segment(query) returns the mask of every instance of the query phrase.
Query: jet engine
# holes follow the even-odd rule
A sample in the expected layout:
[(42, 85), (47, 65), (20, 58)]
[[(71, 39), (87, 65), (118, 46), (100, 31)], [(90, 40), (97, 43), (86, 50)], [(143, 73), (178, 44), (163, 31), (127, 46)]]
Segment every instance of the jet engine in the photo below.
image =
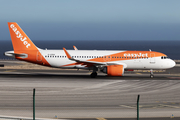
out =
[(110, 65), (105, 67), (101, 70), (104, 74), (105, 73), (109, 76), (123, 76), (124, 72), (124, 68), (123, 65)]

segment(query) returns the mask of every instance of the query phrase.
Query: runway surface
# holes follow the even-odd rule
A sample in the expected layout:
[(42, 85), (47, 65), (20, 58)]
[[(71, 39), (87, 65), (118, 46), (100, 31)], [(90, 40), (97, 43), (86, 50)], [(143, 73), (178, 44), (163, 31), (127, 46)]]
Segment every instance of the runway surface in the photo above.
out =
[(127, 120), (131, 120), (136, 118), (136, 107), (137, 95), (140, 94), (140, 118), (144, 120), (156, 119), (169, 120), (173, 115), (174, 119), (179, 119), (180, 115), (180, 83), (179, 67), (174, 68), (167, 71), (159, 72), (155, 72), (155, 78), (149, 78), (149, 73), (141, 71), (133, 72), (127, 72), (124, 77), (109, 77), (102, 73), (96, 78), (89, 78), (89, 71), (63, 70), (32, 70), (24, 69), (25, 70), (18, 69), (0, 69), (0, 117), (5, 116), (10, 116), (33, 117), (33, 108), (32, 110), (33, 102), (33, 88), (37, 89), (36, 90), (36, 118), (54, 118), (75, 119), (102, 120), (114, 120), (122, 118)]

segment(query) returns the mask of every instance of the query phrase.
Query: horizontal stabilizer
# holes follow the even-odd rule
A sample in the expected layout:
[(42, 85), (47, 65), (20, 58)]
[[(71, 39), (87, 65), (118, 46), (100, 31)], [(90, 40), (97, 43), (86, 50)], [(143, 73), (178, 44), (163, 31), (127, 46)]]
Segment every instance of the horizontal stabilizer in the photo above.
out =
[(21, 53), (23, 54), (15, 53), (13, 52), (15, 51), (8, 51), (4, 53), (4, 55), (9, 57), (16, 58), (16, 57), (27, 58), (29, 56), (27, 54)]

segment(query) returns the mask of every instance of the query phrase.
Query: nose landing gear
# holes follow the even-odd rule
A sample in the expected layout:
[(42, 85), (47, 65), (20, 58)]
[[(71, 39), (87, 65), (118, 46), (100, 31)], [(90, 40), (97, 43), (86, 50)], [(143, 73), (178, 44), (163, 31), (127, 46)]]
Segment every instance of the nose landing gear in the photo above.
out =
[(150, 78), (154, 78), (153, 70), (151, 68), (150, 73)]

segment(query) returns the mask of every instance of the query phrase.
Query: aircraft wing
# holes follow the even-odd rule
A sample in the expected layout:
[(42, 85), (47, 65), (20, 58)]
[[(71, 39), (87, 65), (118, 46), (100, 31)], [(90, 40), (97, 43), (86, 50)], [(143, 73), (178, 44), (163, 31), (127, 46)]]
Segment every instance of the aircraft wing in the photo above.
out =
[(64, 51), (66, 55), (69, 60), (75, 61), (79, 63), (90, 64), (102, 65), (106, 65), (106, 63), (99, 62), (93, 61), (85, 61), (79, 60), (72, 58), (70, 54), (69, 54), (65, 48), (63, 48)]
[(68, 59), (74, 61), (83, 65), (92, 66), (92, 65), (96, 66), (100, 65), (104, 66), (113, 65), (124, 65), (125, 68), (127, 66), (123, 63), (111, 62), (103, 62), (89, 61), (85, 61), (79, 60), (72, 58), (70, 54), (69, 54), (65, 48), (63, 48), (64, 51)]

